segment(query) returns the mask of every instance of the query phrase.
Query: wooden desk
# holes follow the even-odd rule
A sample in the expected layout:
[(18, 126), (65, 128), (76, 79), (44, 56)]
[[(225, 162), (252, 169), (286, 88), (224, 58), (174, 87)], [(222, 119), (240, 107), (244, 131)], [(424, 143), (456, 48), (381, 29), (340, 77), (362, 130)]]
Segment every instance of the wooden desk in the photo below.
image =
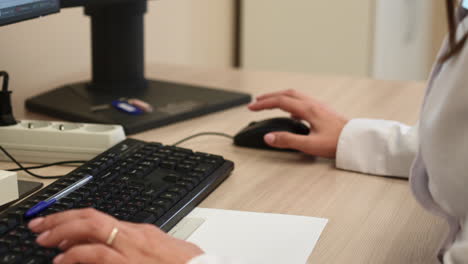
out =
[[(181, 145), (196, 150), (219, 154), (235, 162), (236, 167), (232, 175), (199, 206), (203, 207), (299, 215), (328, 218), (330, 220), (308, 263), (431, 263), (435, 261), (436, 249), (446, 230), (444, 222), (424, 211), (412, 197), (407, 181), (336, 170), (333, 161), (313, 158), (306, 155), (246, 149), (233, 146), (230, 140), (220, 137), (199, 137)], [(185, 82), (247, 92), (257, 95), (271, 91), (294, 88), (316, 97), (351, 117), (385, 118), (411, 123), (416, 122), (424, 91), (424, 83), (374, 81), (342, 77), (328, 77), (281, 73), (248, 72), (217, 69), (197, 69), (169, 66), (153, 66), (148, 71), (148, 76), (175, 81)], [(135, 135), (134, 138), (171, 144), (180, 139), (198, 132), (215, 131), (234, 134), (250, 121), (284, 114), (276, 110), (259, 113), (251, 113), (244, 106)], [(17, 118), (48, 118), (23, 111), (23, 104), (25, 97), (68, 81), (82, 79), (87, 76), (77, 74), (52, 81), (44, 79), (31, 80), (27, 79), (17, 80), (14, 86)], [(65, 172), (69, 168), (53, 168), (41, 172), (54, 174)]]

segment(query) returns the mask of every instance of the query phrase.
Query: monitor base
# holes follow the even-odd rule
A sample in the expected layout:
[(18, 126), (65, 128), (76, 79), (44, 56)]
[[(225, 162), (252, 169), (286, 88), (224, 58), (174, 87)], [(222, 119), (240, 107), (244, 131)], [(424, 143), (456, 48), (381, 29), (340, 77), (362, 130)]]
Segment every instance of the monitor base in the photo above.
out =
[[(177, 83), (149, 80), (146, 89), (128, 89), (104, 91), (102, 90), (90, 89), (88, 83), (82, 83), (67, 85), (31, 98), (26, 101), (26, 109), (71, 121), (111, 124), (119, 124), (123, 126), (127, 134), (133, 134), (177, 122), (248, 103), (250, 102), (251, 96), (247, 94)], [(153, 105), (154, 111), (135, 116), (120, 111), (111, 106), (111, 102), (121, 98), (135, 98)], [(97, 105), (100, 110), (93, 110)]]

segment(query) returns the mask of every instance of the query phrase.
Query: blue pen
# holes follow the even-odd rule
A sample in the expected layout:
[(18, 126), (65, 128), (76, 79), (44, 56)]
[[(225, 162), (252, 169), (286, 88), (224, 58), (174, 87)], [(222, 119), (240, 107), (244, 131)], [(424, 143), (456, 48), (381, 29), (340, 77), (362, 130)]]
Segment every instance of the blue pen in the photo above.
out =
[(61, 191), (47, 199), (38, 203), (27, 211), (25, 214), (25, 218), (30, 218), (35, 216), (43, 211), (55, 203), (62, 198), (65, 197), (76, 190), (84, 185), (92, 179), (93, 179), (93, 176), (89, 175), (78, 181)]

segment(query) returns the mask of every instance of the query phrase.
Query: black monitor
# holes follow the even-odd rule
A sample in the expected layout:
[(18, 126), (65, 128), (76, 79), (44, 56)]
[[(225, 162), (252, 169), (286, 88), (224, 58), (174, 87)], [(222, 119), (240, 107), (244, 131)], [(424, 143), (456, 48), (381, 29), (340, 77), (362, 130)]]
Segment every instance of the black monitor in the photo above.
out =
[[(131, 134), (236, 106), (250, 102), (251, 95), (218, 89), (149, 79), (144, 76), (144, 50), (143, 19), (147, 9), (147, 0), (61, 0), (61, 8), (83, 6), (86, 14), (91, 18), (92, 36), (92, 80), (68, 84), (28, 99), (25, 105), (29, 110), (46, 114), (71, 121), (113, 124), (122, 124), (127, 134)], [(44, 2), (54, 2), (54, 0), (1, 0), (7, 2), (11, 6), (19, 6), (25, 2), (37, 3)], [(153, 111), (130, 111), (124, 103), (130, 103), (129, 108), (133, 106), (141, 110), (140, 106), (146, 103), (153, 107)], [(19, 15), (9, 21), (18, 21), (26, 18)]]
[(58, 12), (60, 8), (59, 0), (0, 0), (0, 26), (25, 20), (42, 16), (53, 13)]

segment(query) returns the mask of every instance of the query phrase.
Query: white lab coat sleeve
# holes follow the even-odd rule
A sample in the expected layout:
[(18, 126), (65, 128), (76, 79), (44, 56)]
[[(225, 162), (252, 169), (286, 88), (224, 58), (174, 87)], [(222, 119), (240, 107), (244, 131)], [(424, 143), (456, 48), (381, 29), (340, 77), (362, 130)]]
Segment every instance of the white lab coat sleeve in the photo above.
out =
[(198, 256), (189, 261), (187, 264), (242, 264), (239, 262), (235, 262), (234, 260), (220, 257), (206, 254), (205, 254)]
[(410, 169), (418, 149), (418, 126), (408, 126), (398, 122), (385, 120), (369, 119), (352, 119), (344, 128), (340, 135), (336, 156), (336, 167), (341, 169), (371, 174), (387, 176), (394, 176), (404, 178), (408, 178), (410, 173)]

